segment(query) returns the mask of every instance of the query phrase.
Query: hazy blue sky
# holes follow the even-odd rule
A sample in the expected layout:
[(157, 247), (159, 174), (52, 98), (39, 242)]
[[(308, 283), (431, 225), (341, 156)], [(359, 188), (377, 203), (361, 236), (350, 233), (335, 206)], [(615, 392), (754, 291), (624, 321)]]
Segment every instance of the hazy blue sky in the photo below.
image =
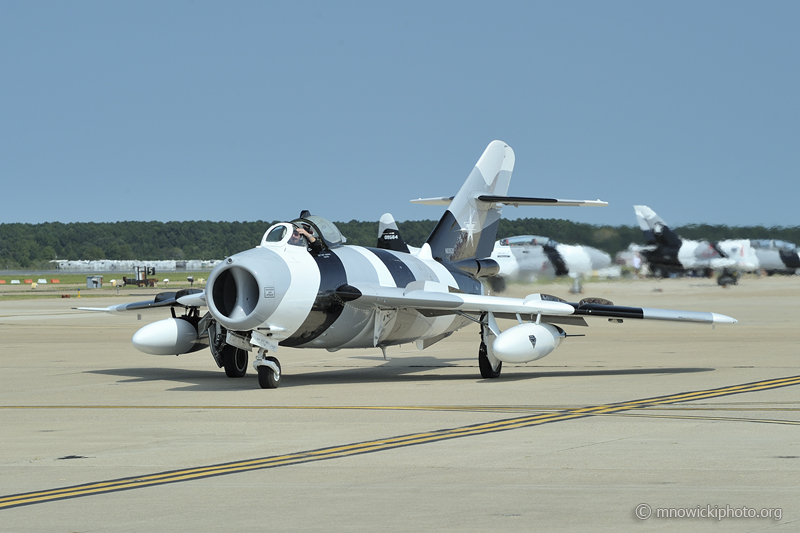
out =
[(671, 1), (475, 2), (466, 1), (190, 2), (16, 2), (0, 0), (0, 223), (144, 220), (270, 220), (295, 218), (303, 208), (335, 221), (376, 220), (387, 210), (399, 220), (438, 219), (442, 208), (409, 204), (411, 198), (455, 194), (490, 140), (502, 139), (514, 149), (517, 160), (509, 194), (607, 200), (606, 208), (504, 208), (504, 217), (566, 218), (596, 224), (636, 224), (632, 204), (647, 204), (669, 223), (800, 226), (800, 2)]

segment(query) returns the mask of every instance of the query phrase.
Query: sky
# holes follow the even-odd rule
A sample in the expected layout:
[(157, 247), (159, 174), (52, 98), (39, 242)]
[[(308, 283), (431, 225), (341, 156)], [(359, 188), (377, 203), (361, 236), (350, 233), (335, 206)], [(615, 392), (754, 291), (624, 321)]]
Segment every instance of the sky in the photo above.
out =
[(490, 141), (502, 140), (514, 149), (516, 160), (509, 195), (606, 200), (608, 207), (504, 207), (505, 218), (560, 218), (592, 224), (636, 225), (633, 204), (649, 205), (670, 225), (699, 224), (798, 226), (800, 215), (800, 2), (676, 1), (372, 1), (218, 2), (173, 0), (169, 2), (0, 1), (0, 223), (154, 221), (242, 221), (294, 219), (303, 208), (333, 221), (376, 221), (387, 211), (398, 220), (439, 219), (444, 208), (411, 204), (409, 199), (454, 195)]

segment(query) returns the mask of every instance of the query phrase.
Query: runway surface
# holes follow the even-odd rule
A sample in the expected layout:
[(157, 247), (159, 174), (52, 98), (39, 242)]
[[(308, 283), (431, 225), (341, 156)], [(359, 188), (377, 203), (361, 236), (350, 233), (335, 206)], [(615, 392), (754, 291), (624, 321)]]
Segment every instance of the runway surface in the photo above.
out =
[[(520, 530), (703, 530), (724, 527), (729, 531), (793, 530), (800, 527), (797, 496), (800, 491), (800, 327), (800, 278), (744, 278), (738, 286), (723, 290), (711, 281), (695, 279), (584, 284), (584, 295), (607, 298), (617, 304), (720, 312), (740, 320), (733, 327), (627, 321), (622, 325), (590, 318), (590, 328), (566, 328), (588, 336), (572, 338), (545, 359), (526, 365), (505, 365), (499, 380), (481, 380), (477, 366), (478, 327), (468, 328), (420, 353), (412, 346), (389, 348), (386, 362), (378, 350), (317, 351), (284, 349), (278, 353), (285, 374), (279, 390), (260, 390), (254, 372), (241, 379), (227, 379), (207, 351), (175, 357), (148, 356), (135, 350), (129, 340), (136, 329), (168, 313), (109, 315), (72, 311), (75, 299), (0, 302), (0, 337), (3, 372), (0, 376), (0, 523), (3, 531), (101, 531), (426, 530), (491, 531)], [(545, 292), (570, 299), (568, 283), (513, 288), (514, 293)], [(91, 299), (92, 307), (135, 301), (152, 292), (133, 289), (109, 299)], [(714, 517), (686, 518), (687, 512), (714, 510)], [(744, 519), (743, 507), (766, 516)], [(658, 516), (659, 510), (671, 510), (684, 518)]]

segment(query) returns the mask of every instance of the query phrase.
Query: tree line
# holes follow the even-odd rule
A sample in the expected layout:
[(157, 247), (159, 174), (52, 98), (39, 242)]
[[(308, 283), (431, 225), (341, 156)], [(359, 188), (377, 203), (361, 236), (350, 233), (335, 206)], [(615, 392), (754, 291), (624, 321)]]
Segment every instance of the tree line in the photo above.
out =
[[(182, 222), (144, 222), (126, 221), (113, 223), (84, 223), (0, 224), (0, 268), (13, 269), (23, 268), (48, 269), (52, 259), (87, 260), (157, 260), (220, 259), (257, 245), (266, 229), (274, 223), (265, 221), (239, 222), (188, 221)], [(601, 226), (556, 219), (525, 218), (513, 220), (501, 219), (497, 239), (517, 235), (542, 235), (566, 244), (582, 244), (596, 247), (613, 255), (633, 243), (644, 244), (643, 234), (637, 226)], [(674, 230), (686, 239), (711, 240), (734, 239), (778, 239), (796, 243), (800, 241), (800, 227), (733, 227), (718, 225), (687, 225)], [(376, 246), (378, 222), (353, 221), (336, 223), (349, 245)], [(435, 220), (397, 222), (402, 236), (409, 245), (421, 246), (435, 226)]]

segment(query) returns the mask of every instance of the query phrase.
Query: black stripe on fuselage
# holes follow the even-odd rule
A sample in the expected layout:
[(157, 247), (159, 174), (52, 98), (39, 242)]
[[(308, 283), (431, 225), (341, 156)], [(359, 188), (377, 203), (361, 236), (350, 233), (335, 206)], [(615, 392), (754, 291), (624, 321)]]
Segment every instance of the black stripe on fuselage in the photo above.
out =
[[(382, 249), (370, 248), (366, 248), (377, 256), (384, 264), (390, 272), (397, 287), (404, 288), (413, 281), (417, 281), (413, 273), (401, 258)], [(443, 265), (448, 269), (458, 285), (459, 290), (469, 294), (481, 294), (481, 286), (479, 282), (456, 268), (444, 263)]]
[(297, 347), (314, 340), (326, 330), (337, 320), (344, 310), (344, 301), (336, 294), (336, 290), (348, 284), (344, 266), (340, 258), (329, 249), (313, 256), (317, 264), (320, 274), (320, 284), (317, 296), (307, 318), (298, 330), (289, 338), (281, 342), (281, 346)]
[(563, 258), (554, 246), (545, 245), (543, 248), (544, 253), (550, 261), (554, 268), (556, 276), (565, 276), (569, 274), (569, 271), (563, 259)]
[(404, 262), (400, 258), (385, 250), (376, 248), (365, 248), (377, 256), (384, 264), (387, 268), (392, 276), (396, 287), (400, 288), (404, 288), (410, 283), (416, 281), (414, 274)]
[(779, 255), (781, 260), (787, 268), (795, 269), (800, 268), (800, 256), (796, 250), (788, 251), (784, 250), (780, 250)]

